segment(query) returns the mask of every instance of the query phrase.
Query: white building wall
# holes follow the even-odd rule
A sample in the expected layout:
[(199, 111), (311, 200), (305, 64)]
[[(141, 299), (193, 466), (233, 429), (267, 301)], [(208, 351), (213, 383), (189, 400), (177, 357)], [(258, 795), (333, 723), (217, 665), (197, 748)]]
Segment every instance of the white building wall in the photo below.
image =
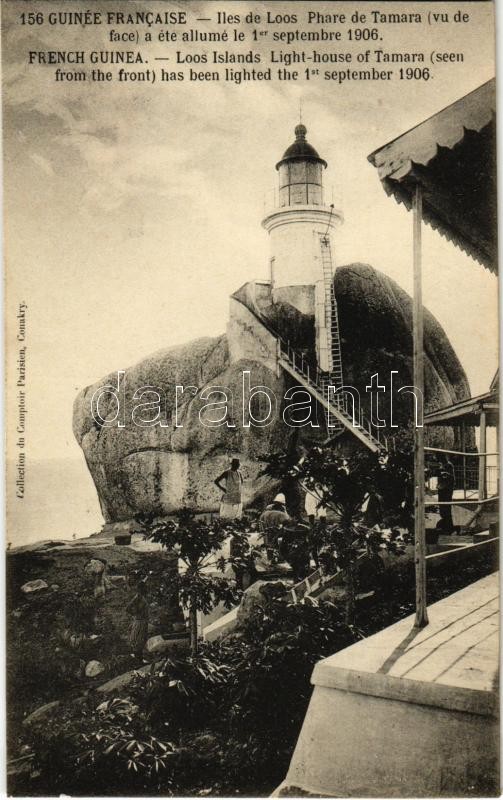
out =
[(266, 216), (262, 224), (268, 230), (270, 238), (270, 258), (274, 260), (273, 290), (285, 286), (314, 285), (322, 276), (321, 264), (318, 257), (319, 243), (319, 236), (336, 228), (342, 221), (342, 215), (340, 211), (318, 206), (291, 206), (282, 209), (275, 210)]
[(278, 351), (277, 340), (260, 322), (243, 303), (231, 296), (230, 300), (229, 317), (227, 332), (229, 348), (229, 358), (231, 364), (244, 359), (259, 361), (272, 371), (277, 373), (278, 367)]

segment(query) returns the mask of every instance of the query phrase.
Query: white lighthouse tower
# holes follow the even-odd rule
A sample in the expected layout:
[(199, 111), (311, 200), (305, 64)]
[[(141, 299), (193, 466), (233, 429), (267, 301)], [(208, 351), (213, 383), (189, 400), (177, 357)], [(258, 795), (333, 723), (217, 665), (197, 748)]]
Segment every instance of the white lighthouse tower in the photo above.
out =
[(262, 222), (270, 237), (270, 274), (273, 301), (285, 301), (298, 308), (301, 312), (315, 315), (317, 355), (320, 369), (331, 373), (336, 366), (333, 362), (332, 331), (334, 322), (333, 273), (331, 235), (343, 221), (342, 211), (332, 204), (327, 205), (324, 198), (323, 173), (327, 166), (326, 162), (306, 140), (306, 127), (299, 123), (295, 128), (295, 142), (288, 148), (276, 166), (279, 176), (278, 200), (275, 208), (266, 215)]

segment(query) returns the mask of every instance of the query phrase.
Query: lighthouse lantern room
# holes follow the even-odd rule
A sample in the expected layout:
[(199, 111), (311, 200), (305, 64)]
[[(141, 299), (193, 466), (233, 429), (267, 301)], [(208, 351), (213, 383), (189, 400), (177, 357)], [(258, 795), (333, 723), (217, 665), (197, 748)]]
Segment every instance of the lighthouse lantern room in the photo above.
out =
[(279, 203), (280, 207), (296, 205), (323, 205), (323, 169), (327, 168), (327, 163), (321, 159), (316, 151), (306, 140), (307, 129), (300, 123), (295, 129), (296, 140), (286, 151), (283, 157), (276, 166), (279, 173)]

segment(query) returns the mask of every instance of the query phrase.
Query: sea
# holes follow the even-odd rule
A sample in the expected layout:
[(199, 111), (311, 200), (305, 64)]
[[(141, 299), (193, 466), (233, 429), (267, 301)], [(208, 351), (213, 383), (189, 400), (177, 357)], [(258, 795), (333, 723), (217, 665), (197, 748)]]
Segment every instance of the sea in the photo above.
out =
[(59, 540), (81, 538), (100, 531), (104, 523), (97, 494), (91, 476), (83, 459), (27, 459), (24, 498), (16, 497), (16, 475), (13, 463), (7, 461), (7, 521), (5, 535), (5, 545), (15, 547), (49, 539)]

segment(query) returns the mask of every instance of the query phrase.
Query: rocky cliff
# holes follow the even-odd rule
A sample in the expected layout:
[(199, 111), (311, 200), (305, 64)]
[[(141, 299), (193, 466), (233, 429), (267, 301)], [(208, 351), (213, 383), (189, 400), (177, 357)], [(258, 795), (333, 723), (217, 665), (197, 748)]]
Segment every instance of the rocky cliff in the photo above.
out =
[[(273, 490), (267, 479), (260, 477), (264, 454), (285, 448), (306, 431), (286, 427), (279, 412), (269, 426), (259, 428), (242, 426), (243, 371), (249, 370), (252, 385), (266, 385), (280, 400), (293, 379), (272, 368), (270, 354), (266, 358), (263, 331), (259, 331), (261, 318), (282, 337), (304, 351), (307, 358), (314, 360), (314, 320), (283, 301), (272, 304), (262, 297), (259, 307), (250, 300), (251, 294), (245, 286), (233, 297), (248, 316), (220, 337), (200, 339), (179, 347), (161, 350), (126, 370), (121, 389), (121, 412), (125, 427), (97, 425), (90, 412), (92, 395), (105, 384), (118, 385), (115, 372), (80, 392), (74, 403), (74, 433), (84, 453), (97, 490), (106, 522), (130, 520), (138, 511), (166, 515), (185, 505), (201, 511), (218, 509), (219, 494), (212, 482), (227, 466), (229, 455), (239, 455), (246, 478), (244, 503), (250, 503)], [(390, 370), (398, 370), (397, 386), (412, 384), (411, 298), (394, 281), (365, 264), (353, 264), (336, 269), (335, 284), (339, 315), (345, 384), (354, 385), (361, 393), (363, 406), (367, 402), (365, 388), (374, 372), (389, 387)], [(442, 327), (428, 311), (424, 316), (426, 409), (443, 406), (470, 395), (466, 375)], [(145, 386), (155, 387), (160, 397), (160, 424), (148, 428), (132, 421), (133, 406), (154, 400), (151, 394), (139, 399), (134, 392)], [(208, 402), (221, 403), (213, 408), (213, 419), (219, 419), (223, 394), (208, 395), (210, 388), (227, 387), (225, 425), (211, 429), (201, 424), (199, 414)], [(394, 396), (394, 412), (397, 423), (410, 422), (412, 411), (411, 395)], [(100, 401), (100, 416), (111, 422), (116, 413), (117, 403), (110, 393)], [(455, 441), (452, 429), (442, 431), (442, 441), (448, 445)], [(389, 395), (384, 395), (382, 409), (389, 409)], [(257, 346), (254, 354), (254, 319), (257, 331)], [(242, 335), (246, 348), (234, 340)], [(176, 386), (184, 386), (176, 401)]]

